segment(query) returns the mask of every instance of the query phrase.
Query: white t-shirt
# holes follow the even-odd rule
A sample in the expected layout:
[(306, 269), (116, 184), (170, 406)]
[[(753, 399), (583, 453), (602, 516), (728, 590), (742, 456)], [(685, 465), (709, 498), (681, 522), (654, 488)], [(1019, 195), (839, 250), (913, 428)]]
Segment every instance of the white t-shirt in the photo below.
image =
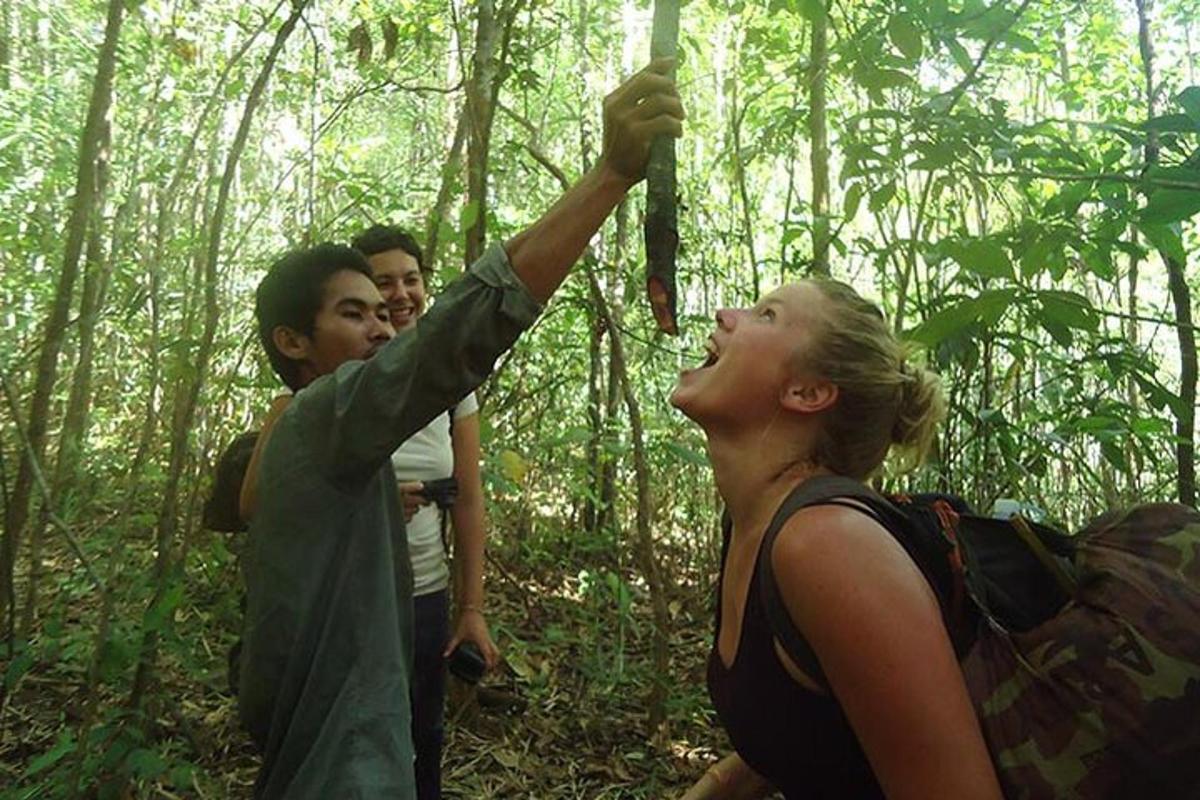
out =
[[(403, 443), (392, 455), (391, 462), (398, 482), (423, 481), (449, 477), (454, 474), (454, 461), (449, 414), (443, 413)], [(436, 504), (431, 503), (421, 507), (407, 524), (408, 541), (414, 581), (414, 596), (429, 594), (447, 588), (449, 583), (449, 573), (445, 551), (441, 536), (441, 513)], [(478, 412), (478, 401), (472, 392), (456, 406), (453, 413), (456, 422)]]

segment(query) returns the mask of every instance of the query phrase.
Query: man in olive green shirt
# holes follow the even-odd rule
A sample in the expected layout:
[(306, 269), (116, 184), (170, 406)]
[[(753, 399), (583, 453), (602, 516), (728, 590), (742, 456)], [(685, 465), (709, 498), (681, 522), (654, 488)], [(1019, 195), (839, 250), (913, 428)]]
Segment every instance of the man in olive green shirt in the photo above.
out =
[(412, 658), (411, 577), (403, 518), (388, 457), (399, 444), (476, 387), (538, 313), (613, 208), (642, 176), (652, 137), (680, 134), (683, 112), (665, 61), (656, 62), (632, 78), (605, 99), (603, 159), (530, 228), (502, 246), (493, 245), (462, 279), (448, 289), (414, 329), (394, 337), (383, 301), (355, 251), (328, 245), (290, 254), (274, 265), (258, 290), (259, 335), (275, 369), (297, 394), (266, 436), (257, 477), (257, 498), (244, 569), (248, 596), (238, 710), (264, 756), (255, 794), (266, 798), (414, 798), (408, 676)]

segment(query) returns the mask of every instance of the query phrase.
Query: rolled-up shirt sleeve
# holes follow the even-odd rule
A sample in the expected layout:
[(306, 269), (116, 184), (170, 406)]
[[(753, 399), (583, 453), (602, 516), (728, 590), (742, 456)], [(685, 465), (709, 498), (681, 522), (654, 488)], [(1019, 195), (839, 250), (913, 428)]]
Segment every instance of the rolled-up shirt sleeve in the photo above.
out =
[(311, 425), (312, 456), (335, 483), (351, 486), (369, 478), (404, 440), (463, 399), (491, 373), (497, 360), (536, 319), (542, 308), (514, 272), (502, 247), (494, 243), (465, 275), (445, 290), (414, 327), (399, 334), (367, 361), (348, 361), (299, 392), (293, 405), (300, 424)]

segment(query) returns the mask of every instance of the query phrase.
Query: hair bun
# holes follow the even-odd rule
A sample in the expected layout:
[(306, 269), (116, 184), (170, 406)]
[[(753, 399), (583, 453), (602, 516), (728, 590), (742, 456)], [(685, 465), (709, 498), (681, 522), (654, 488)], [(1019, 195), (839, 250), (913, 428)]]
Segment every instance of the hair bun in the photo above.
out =
[(892, 440), (895, 445), (917, 451), (913, 454), (919, 460), (924, 454), (932, 440), (934, 430), (945, 414), (945, 404), (940, 378), (930, 371), (920, 367), (912, 367), (901, 361), (898, 370), (900, 377), (900, 399), (892, 432)]

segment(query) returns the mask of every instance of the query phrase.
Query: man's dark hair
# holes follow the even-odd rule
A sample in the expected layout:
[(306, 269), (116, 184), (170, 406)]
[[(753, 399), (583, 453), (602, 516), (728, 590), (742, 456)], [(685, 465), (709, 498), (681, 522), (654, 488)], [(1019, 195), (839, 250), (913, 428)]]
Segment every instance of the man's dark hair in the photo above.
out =
[(293, 391), (301, 388), (298, 362), (288, 357), (277, 348), (273, 339), (273, 332), (277, 326), (285, 326), (308, 336), (313, 334), (316, 315), (321, 306), (326, 285), (331, 277), (342, 270), (358, 272), (370, 278), (371, 270), (362, 253), (349, 247), (324, 242), (310, 248), (290, 251), (275, 262), (257, 288), (255, 310), (259, 338), (275, 372)]
[(393, 225), (376, 224), (357, 235), (350, 244), (366, 257), (396, 249), (402, 250), (412, 256), (416, 261), (419, 269), (424, 276), (427, 272), (421, 247), (409, 231), (401, 227)]

